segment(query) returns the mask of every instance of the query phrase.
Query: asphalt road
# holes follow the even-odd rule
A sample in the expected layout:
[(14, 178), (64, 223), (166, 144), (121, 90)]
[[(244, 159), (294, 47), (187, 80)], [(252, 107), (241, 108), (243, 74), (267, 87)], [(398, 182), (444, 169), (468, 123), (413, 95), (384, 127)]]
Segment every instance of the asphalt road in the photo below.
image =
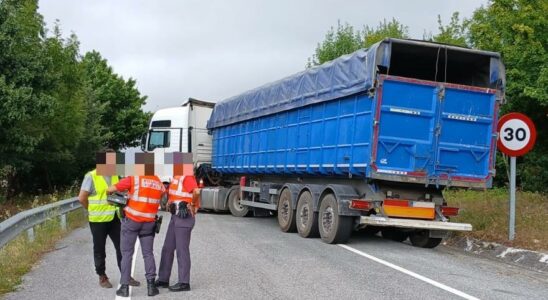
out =
[[(288, 234), (280, 231), (275, 218), (235, 218), (230, 215), (201, 213), (198, 217), (191, 244), (192, 261), (191, 282), (192, 291), (175, 293), (163, 288), (155, 299), (191, 298), (196, 299), (462, 299), (548, 299), (548, 277), (546, 273), (538, 273), (496, 261), (472, 256), (443, 246), (432, 249), (415, 248), (405, 243), (398, 243), (356, 233), (345, 246), (324, 244), (320, 239), (304, 239), (295, 234)], [(7, 295), (7, 299), (115, 299), (115, 289), (100, 289), (93, 267), (91, 236), (89, 228), (85, 227), (75, 231), (57, 245), (57, 250), (50, 253), (26, 276), (20, 289), (15, 293)], [(139, 249), (133, 277), (142, 282), (142, 286), (131, 289), (131, 299), (150, 299), (146, 294), (143, 261)], [(113, 246), (108, 242), (107, 273), (115, 286), (119, 283), (119, 276), (115, 262)], [(164, 235), (167, 226), (163, 226), (162, 231), (155, 241), (155, 252), (158, 265)], [(177, 277), (174, 267), (171, 280), (174, 284)]]

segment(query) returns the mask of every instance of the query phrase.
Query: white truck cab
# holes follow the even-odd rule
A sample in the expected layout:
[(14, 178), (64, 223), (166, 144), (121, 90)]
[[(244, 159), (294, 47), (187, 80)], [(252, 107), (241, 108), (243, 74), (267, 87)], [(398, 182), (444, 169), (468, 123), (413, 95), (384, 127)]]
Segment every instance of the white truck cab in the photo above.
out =
[(148, 133), (142, 137), (141, 148), (144, 152), (162, 153), (177, 152), (189, 152), (193, 154), (193, 162), (195, 167), (205, 163), (211, 163), (212, 145), (212, 139), (207, 130), (207, 121), (208, 121), (215, 103), (190, 98), (179, 107), (161, 109), (154, 113), (150, 123)]

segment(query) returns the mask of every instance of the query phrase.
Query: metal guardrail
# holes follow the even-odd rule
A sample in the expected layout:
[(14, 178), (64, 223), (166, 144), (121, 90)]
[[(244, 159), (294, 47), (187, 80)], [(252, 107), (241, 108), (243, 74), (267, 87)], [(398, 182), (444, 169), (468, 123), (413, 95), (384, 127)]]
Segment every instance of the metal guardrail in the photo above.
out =
[(27, 230), (30, 239), (34, 239), (34, 234), (33, 227), (39, 224), (58, 216), (61, 216), (61, 227), (66, 229), (66, 213), (77, 209), (81, 207), (77, 197), (74, 197), (28, 210), (21, 212), (6, 220), (0, 223), (0, 248), (19, 235), (23, 231)]

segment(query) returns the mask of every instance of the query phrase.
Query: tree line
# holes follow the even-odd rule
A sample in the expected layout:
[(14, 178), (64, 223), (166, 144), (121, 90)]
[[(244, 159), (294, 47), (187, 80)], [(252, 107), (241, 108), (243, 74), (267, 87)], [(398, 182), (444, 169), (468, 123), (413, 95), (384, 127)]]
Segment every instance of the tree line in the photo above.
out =
[[(470, 19), (461, 19), (458, 13), (453, 14), (448, 24), (444, 24), (438, 15), (438, 34), (425, 33), (422, 38), (426, 40), (491, 51), (500, 52), (506, 68), (506, 95), (507, 103), (501, 107), (500, 115), (510, 112), (521, 112), (527, 115), (534, 121), (537, 131), (537, 140), (533, 150), (523, 157), (518, 158), (517, 180), (519, 185), (523, 190), (548, 192), (548, 109), (548, 55), (546, 51), (548, 40), (548, 1), (526, 0), (491, 0), (486, 5), (476, 9)], [(365, 26), (362, 30), (358, 30), (347, 24), (339, 23), (328, 31), (323, 41), (318, 44), (313, 55), (308, 59), (307, 66), (310, 67), (369, 46), (387, 37), (400, 38), (410, 38), (408, 27), (394, 19), (385, 21), (374, 27)], [(494, 183), (500, 187), (508, 182), (508, 159), (497, 153), (497, 175)]]
[[(117, 150), (138, 144), (137, 138), (146, 130), (150, 114), (141, 110), (147, 98), (139, 93), (134, 79), (125, 79), (116, 73), (99, 52), (93, 51), (81, 54), (76, 34), (64, 37), (58, 22), (49, 31), (38, 9), (38, 0), (0, 0), (0, 200), (11, 197), (23, 191), (31, 194), (39, 190), (46, 192), (71, 184), (94, 166), (95, 152), (105, 148)], [(506, 67), (507, 80), (506, 95), (508, 103), (502, 107), (502, 114), (511, 111), (523, 112), (531, 117), (537, 126), (538, 134), (537, 143), (533, 151), (518, 160), (518, 182), (524, 190), (548, 192), (548, 142), (547, 137), (548, 93), (548, 62), (546, 48), (548, 37), (548, 1), (520, 0), (492, 0), (486, 5), (476, 9), (471, 18), (462, 20), (456, 12), (446, 25), (438, 16), (438, 34), (424, 33), (422, 39), (499, 52)], [(337, 24), (336, 28), (331, 28), (308, 61), (307, 66), (317, 65), (361, 48), (365, 48), (387, 37), (410, 38), (408, 27), (393, 19), (372, 27), (366, 26), (359, 31), (347, 24)], [(507, 181), (505, 159), (498, 155), (496, 184), (502, 185)]]
[(80, 53), (78, 37), (74, 34), (64, 38), (57, 21), (49, 31), (42, 17), (38, 12), (38, 0), (0, 0), (0, 200), (12, 197), (20, 192), (33, 193), (39, 190), (47, 192), (72, 184), (95, 165), (95, 152), (105, 148), (118, 150), (128, 146), (136, 146), (138, 137), (146, 130), (150, 114), (141, 110), (147, 98), (139, 93), (134, 79), (125, 79), (116, 73), (98, 51)]

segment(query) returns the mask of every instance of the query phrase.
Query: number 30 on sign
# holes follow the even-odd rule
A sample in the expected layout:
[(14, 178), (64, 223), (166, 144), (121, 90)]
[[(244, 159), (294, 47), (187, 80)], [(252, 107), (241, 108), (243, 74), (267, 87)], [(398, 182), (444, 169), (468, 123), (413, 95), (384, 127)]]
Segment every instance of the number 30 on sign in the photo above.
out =
[(520, 113), (510, 113), (501, 117), (498, 123), (498, 131), (499, 135), (498, 142), (498, 147), (500, 151), (509, 156), (522, 156), (532, 149), (536, 139), (536, 130), (532, 121), (526, 116)]

